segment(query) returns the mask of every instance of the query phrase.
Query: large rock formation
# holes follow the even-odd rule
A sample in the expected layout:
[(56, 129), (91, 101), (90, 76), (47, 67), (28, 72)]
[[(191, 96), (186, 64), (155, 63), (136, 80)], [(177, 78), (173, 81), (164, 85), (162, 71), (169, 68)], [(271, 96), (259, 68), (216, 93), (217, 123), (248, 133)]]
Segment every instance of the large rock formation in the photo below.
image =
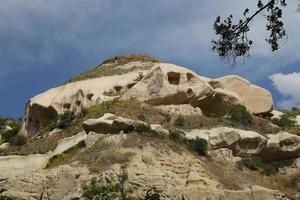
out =
[(228, 148), (232, 150), (234, 154), (239, 154), (243, 153), (250, 154), (258, 154), (262, 149), (265, 145), (267, 141), (267, 138), (255, 132), (251, 131), (247, 131), (238, 129), (223, 127), (215, 128), (209, 130), (200, 130), (196, 129), (189, 132), (186, 136), (188, 138), (194, 138), (199, 137), (205, 139), (208, 143), (210, 149), (215, 149)]
[(129, 100), (133, 98), (152, 105), (160, 105), (189, 104), (195, 107), (199, 107), (205, 115), (224, 115), (234, 105), (240, 104), (246, 106), (248, 110), (255, 114), (265, 113), (272, 110), (272, 97), (269, 92), (259, 87), (253, 85), (243, 78), (236, 76), (229, 76), (220, 78), (215, 80), (203, 77), (188, 69), (173, 64), (154, 62), (143, 62), (134, 60), (134, 62), (122, 63), (108, 63), (101, 65), (78, 78), (74, 78), (73, 82), (51, 89), (30, 99), (26, 107), (26, 112), (23, 121), (22, 132), (26, 134), (33, 135), (41, 128), (45, 126), (52, 120), (56, 119), (58, 115), (67, 110), (75, 110), (89, 107), (93, 105), (120, 97), (124, 100)]
[(262, 88), (251, 84), (249, 81), (238, 76), (226, 76), (213, 80), (218, 84), (214, 84), (218, 87), (234, 92), (238, 95), (243, 103), (251, 113), (257, 114), (266, 113), (272, 111), (273, 107), (273, 102), (271, 93), (265, 89)]

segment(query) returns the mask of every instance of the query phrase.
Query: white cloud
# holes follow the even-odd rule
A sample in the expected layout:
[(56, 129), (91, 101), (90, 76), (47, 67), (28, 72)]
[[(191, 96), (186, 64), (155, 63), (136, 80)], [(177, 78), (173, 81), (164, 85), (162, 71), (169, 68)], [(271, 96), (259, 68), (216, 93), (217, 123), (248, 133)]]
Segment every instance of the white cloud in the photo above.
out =
[(274, 86), (285, 98), (286, 99), (279, 102), (278, 101), (278, 106), (282, 108), (290, 108), (294, 106), (299, 106), (300, 104), (300, 72), (295, 72), (293, 73), (287, 74), (277, 73), (270, 76), (269, 77), (272, 81)]

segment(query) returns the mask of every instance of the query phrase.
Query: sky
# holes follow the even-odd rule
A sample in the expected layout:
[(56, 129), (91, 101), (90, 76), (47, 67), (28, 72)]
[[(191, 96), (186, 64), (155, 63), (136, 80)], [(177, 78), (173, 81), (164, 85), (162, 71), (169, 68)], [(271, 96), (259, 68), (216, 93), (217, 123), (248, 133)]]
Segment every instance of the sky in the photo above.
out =
[(284, 10), (283, 20), (288, 34), (288, 39), (281, 42), (279, 51), (275, 52), (271, 51), (264, 39), (268, 35), (264, 27), (266, 22), (261, 15), (251, 24), (251, 31), (248, 36), (254, 41), (251, 56), (233, 68), (227, 63), (222, 62), (215, 52), (211, 50), (211, 40), (215, 37), (212, 27), (214, 21), (217, 16), (225, 17), (231, 14), (238, 19), (245, 8), (250, 8), (250, 12), (255, 10), (256, 1), (242, 0), (150, 0), (29, 0), (0, 0), (0, 115), (5, 116), (19, 117), (23, 115), (26, 102), (32, 97), (64, 82), (73, 76), (92, 68), (106, 59), (116, 55), (133, 53), (142, 54), (150, 54), (164, 61), (187, 67), (201, 75), (215, 78), (230, 74), (237, 74), (272, 92), (275, 108), (289, 108), (300, 105), (300, 12), (297, 11), (299, 0), (289, 0), (288, 5)]

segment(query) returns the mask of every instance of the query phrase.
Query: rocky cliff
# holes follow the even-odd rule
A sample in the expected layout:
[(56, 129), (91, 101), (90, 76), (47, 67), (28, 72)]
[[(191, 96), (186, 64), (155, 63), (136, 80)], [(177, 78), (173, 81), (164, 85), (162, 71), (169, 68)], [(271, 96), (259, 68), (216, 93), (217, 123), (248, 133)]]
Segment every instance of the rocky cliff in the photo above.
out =
[(134, 191), (133, 196), (141, 198), (151, 189), (156, 188), (160, 193), (160, 199), (196, 200), (200, 199), (223, 200), (237, 200), (241, 199), (254, 200), (300, 200), (300, 132), (295, 125), (292, 130), (281, 128), (275, 125), (269, 116), (279, 117), (273, 109), (272, 96), (270, 92), (238, 76), (227, 76), (214, 79), (201, 76), (186, 68), (172, 64), (162, 62), (152, 57), (137, 55), (127, 55), (110, 59), (93, 69), (73, 78), (64, 84), (44, 92), (30, 99), (27, 104), (19, 135), (25, 135), (28, 143), (18, 147), (8, 144), (0, 152), (0, 199), (23, 199), (64, 200), (85, 199), (83, 188), (94, 179), (100, 186), (106, 186), (118, 179), (118, 174), (126, 170), (128, 177), (128, 184)]

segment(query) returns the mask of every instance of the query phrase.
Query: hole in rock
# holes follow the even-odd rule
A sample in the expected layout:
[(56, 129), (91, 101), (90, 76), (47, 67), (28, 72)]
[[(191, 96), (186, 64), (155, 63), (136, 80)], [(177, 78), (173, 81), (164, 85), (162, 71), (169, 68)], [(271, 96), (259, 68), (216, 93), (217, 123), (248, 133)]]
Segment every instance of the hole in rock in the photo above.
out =
[(88, 94), (87, 95), (87, 99), (90, 100), (91, 100), (94, 94), (90, 93)]
[(191, 81), (191, 80), (194, 76), (194, 75), (190, 73), (186, 73), (187, 80), (190, 81)]
[(68, 109), (70, 109), (71, 105), (70, 103), (65, 103), (64, 105), (63, 103), (63, 108)]
[(115, 86), (114, 88), (117, 93), (119, 93), (121, 91), (122, 87), (123, 86)]
[(167, 74), (169, 83), (173, 85), (178, 85), (180, 81), (180, 73), (172, 72), (168, 72)]

